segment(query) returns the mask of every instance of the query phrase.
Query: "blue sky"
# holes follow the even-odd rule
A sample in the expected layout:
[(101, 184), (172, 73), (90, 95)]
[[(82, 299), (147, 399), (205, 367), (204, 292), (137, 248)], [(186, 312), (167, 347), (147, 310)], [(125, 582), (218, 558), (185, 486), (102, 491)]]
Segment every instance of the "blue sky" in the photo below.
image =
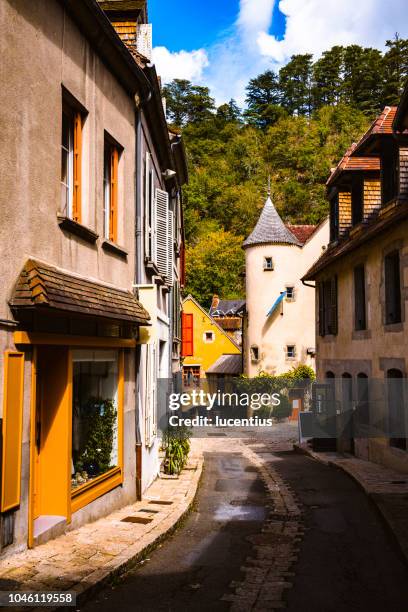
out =
[(396, 32), (408, 39), (407, 0), (205, 0), (149, 0), (149, 21), (153, 23), (153, 60), (164, 82), (177, 78), (186, 78), (197, 84), (209, 86), (212, 94), (219, 104), (234, 98), (243, 106), (245, 97), (245, 88), (249, 80), (267, 69), (278, 70), (295, 53), (313, 53), (316, 59), (325, 50), (336, 44), (357, 44), (383, 49), (386, 40), (392, 38)]

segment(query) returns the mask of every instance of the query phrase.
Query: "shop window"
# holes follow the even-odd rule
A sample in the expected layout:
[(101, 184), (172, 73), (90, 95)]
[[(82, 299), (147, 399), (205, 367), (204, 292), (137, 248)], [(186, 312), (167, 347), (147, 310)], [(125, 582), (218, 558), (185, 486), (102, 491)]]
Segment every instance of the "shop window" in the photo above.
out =
[(82, 178), (82, 142), (83, 114), (71, 106), (64, 102), (62, 112), (61, 155), (61, 212), (68, 217), (79, 223), (81, 222)]
[(199, 384), (200, 378), (200, 370), (201, 370), (200, 366), (183, 366), (183, 380), (184, 386), (188, 386), (187, 387)]
[(252, 345), (250, 349), (251, 358), (252, 362), (258, 362), (259, 360), (259, 347), (256, 345)]
[(206, 331), (205, 333), (204, 331), (203, 339), (205, 343), (213, 343), (215, 340), (215, 333), (211, 331)]
[(118, 351), (110, 351), (74, 350), (73, 355), (73, 398), (72, 421), (72, 450), (71, 483), (73, 490), (119, 466), (118, 413)]
[(287, 359), (295, 359), (296, 355), (296, 349), (295, 345), (287, 345), (286, 348), (286, 355)]
[(273, 262), (273, 258), (271, 257), (264, 257), (263, 266), (264, 271), (272, 271), (274, 268)]
[(105, 135), (104, 154), (104, 238), (113, 242), (117, 242), (118, 199), (118, 168), (120, 152), (118, 147)]
[(366, 330), (366, 302), (365, 279), (365, 268), (363, 264), (354, 268), (354, 285), (355, 319), (355, 330)]
[(385, 286), (385, 324), (392, 324), (401, 322), (401, 291), (400, 268), (400, 262), (399, 251), (396, 250), (390, 253), (385, 257), (384, 264)]

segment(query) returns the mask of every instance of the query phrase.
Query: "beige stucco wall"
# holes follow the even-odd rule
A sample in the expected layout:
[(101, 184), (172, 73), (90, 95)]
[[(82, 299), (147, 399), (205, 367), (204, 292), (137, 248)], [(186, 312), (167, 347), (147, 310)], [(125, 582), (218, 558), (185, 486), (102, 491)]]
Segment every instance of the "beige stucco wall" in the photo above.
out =
[[(338, 379), (346, 372), (353, 376), (353, 395), (356, 400), (356, 392), (355, 377), (361, 372), (374, 379), (374, 387), (379, 380), (381, 388), (388, 369), (396, 368), (407, 374), (407, 353), (408, 335), (406, 323), (407, 311), (406, 299), (408, 295), (408, 222), (404, 221), (391, 229), (379, 235), (373, 240), (363, 245), (359, 249), (340, 259), (319, 275), (318, 281), (336, 274), (338, 278), (338, 336), (319, 337), (317, 329), (317, 373), (319, 378), (324, 378), (327, 372), (333, 372)], [(395, 249), (400, 249), (403, 309), (402, 313), (403, 323), (392, 326), (384, 326), (384, 269), (383, 260), (386, 253)], [(362, 444), (361, 453), (371, 460), (408, 472), (408, 454), (402, 450), (390, 447), (387, 439), (373, 439)], [(366, 271), (367, 331), (354, 332), (354, 304), (353, 267), (364, 263)], [(341, 399), (340, 383), (338, 384), (337, 397)], [(408, 419), (405, 430), (408, 431)]]
[[(0, 79), (3, 85), (0, 91), (0, 165), (1, 171), (0, 218), (0, 319), (12, 319), (8, 303), (18, 276), (26, 260), (33, 257), (93, 279), (111, 283), (120, 288), (131, 290), (134, 277), (135, 140), (134, 119), (134, 103), (90, 46), (87, 40), (57, 1), (43, 0), (1, 0), (0, 5)], [(83, 179), (82, 222), (101, 235), (96, 245), (91, 245), (72, 235), (62, 232), (57, 223), (57, 214), (60, 209), (60, 193), (62, 85), (88, 110), (84, 125), (82, 175)], [(135, 499), (135, 371), (134, 356), (126, 351), (125, 402), (124, 410), (125, 432), (125, 485), (103, 496), (73, 516), (72, 527), (98, 517), (121, 505)], [(127, 261), (103, 250), (101, 244), (103, 233), (103, 159), (105, 130), (120, 143), (123, 149), (119, 164), (118, 241), (129, 253)], [(11, 549), (25, 547), (27, 540), (27, 521), (29, 466), (29, 440), (31, 377), (31, 351), (27, 351), (24, 402), (23, 452), (21, 506), (16, 515), (15, 544)], [(3, 400), (3, 355), (6, 348), (14, 348), (12, 333), (0, 323), (0, 412)]]
[[(281, 374), (300, 364), (306, 364), (314, 367), (314, 358), (307, 354), (307, 349), (315, 347), (314, 319), (315, 315), (315, 289), (303, 285), (300, 278), (322, 253), (322, 248), (329, 242), (329, 222), (325, 220), (312, 237), (302, 248), (296, 246), (275, 244), (255, 246), (245, 249), (246, 263), (246, 300), (248, 317), (246, 334), (244, 342), (245, 350), (245, 373), (249, 376), (255, 376), (262, 371), (272, 374)], [(283, 315), (280, 307), (268, 318), (267, 314), (275, 301), (287, 286), (293, 286), (295, 290), (295, 301), (283, 300)], [(253, 344), (259, 347), (260, 360), (255, 364), (251, 359), (250, 348)], [(273, 257), (274, 271), (264, 271), (263, 266), (264, 257)], [(296, 345), (296, 359), (286, 359), (286, 345)]]

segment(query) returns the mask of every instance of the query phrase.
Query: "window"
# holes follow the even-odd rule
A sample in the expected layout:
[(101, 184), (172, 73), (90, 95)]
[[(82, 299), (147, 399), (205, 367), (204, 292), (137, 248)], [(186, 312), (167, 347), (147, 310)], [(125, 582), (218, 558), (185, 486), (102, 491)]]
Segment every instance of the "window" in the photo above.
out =
[(363, 373), (359, 373), (357, 376), (357, 418), (359, 424), (368, 425), (369, 423), (369, 384), (367, 375)]
[(155, 209), (154, 186), (154, 177), (150, 152), (146, 152), (145, 171), (145, 259), (155, 262), (156, 258), (155, 246), (156, 244), (156, 220)]
[(338, 327), (337, 290), (337, 276), (318, 283), (319, 307), (319, 335), (321, 336), (337, 334)]
[(61, 210), (63, 214), (79, 223), (81, 222), (81, 192), (82, 170), (82, 134), (83, 118), (81, 113), (75, 110), (63, 103), (62, 120), (61, 147)]
[(392, 324), (401, 322), (401, 316), (402, 312), (401, 307), (401, 292), (400, 269), (400, 262), (399, 251), (395, 250), (387, 255), (384, 262), (385, 288), (385, 324)]
[(286, 292), (286, 296), (287, 300), (292, 300), (292, 302), (295, 298), (295, 293), (294, 288), (293, 286), (289, 286), (285, 288)]
[(296, 356), (296, 349), (295, 345), (287, 345), (286, 348), (286, 355), (287, 359), (294, 359)]
[(71, 482), (73, 490), (118, 466), (119, 462), (118, 433), (118, 351), (88, 350), (74, 350), (73, 355), (73, 398), (72, 421), (72, 459)]
[(109, 139), (105, 137), (104, 154), (104, 235), (105, 239), (117, 243), (118, 194), (118, 172), (119, 152), (118, 147), (113, 144)]
[(215, 341), (215, 333), (211, 331), (206, 331), (205, 333), (204, 331), (203, 339), (205, 343), (211, 343)]
[(200, 379), (200, 366), (183, 366), (183, 380), (184, 386), (191, 386), (199, 383)]
[(274, 269), (273, 265), (273, 261), (272, 257), (264, 257), (264, 261), (263, 266), (264, 271), (270, 271)]
[(399, 171), (399, 148), (393, 143), (389, 143), (383, 154), (381, 162), (382, 164), (381, 182), (382, 190), (382, 204), (385, 205), (398, 195)]
[(355, 328), (357, 331), (366, 329), (366, 302), (365, 279), (365, 268), (363, 264), (354, 268), (354, 284)]
[(362, 176), (359, 176), (354, 179), (352, 186), (352, 226), (357, 225), (363, 221), (364, 199), (364, 182)]
[(252, 362), (258, 362), (259, 360), (259, 347), (255, 345), (252, 345), (250, 349), (251, 359)]
[(330, 201), (330, 242), (337, 241), (339, 234), (339, 198), (337, 193)]
[(407, 448), (406, 430), (405, 423), (404, 394), (404, 381), (402, 372), (397, 369), (391, 369), (387, 371), (387, 390), (388, 402), (389, 426), (390, 446), (404, 450), (408, 449)]

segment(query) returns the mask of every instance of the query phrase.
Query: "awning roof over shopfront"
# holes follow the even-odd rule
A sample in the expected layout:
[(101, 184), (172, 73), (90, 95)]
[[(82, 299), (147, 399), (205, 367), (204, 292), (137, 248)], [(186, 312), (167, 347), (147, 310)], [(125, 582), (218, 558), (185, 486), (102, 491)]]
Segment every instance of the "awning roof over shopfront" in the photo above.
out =
[(78, 276), (45, 263), (30, 259), (26, 263), (17, 282), (10, 304), (11, 309), (15, 312), (21, 309), (52, 309), (60, 312), (75, 313), (143, 325), (149, 324), (150, 315), (132, 293)]

